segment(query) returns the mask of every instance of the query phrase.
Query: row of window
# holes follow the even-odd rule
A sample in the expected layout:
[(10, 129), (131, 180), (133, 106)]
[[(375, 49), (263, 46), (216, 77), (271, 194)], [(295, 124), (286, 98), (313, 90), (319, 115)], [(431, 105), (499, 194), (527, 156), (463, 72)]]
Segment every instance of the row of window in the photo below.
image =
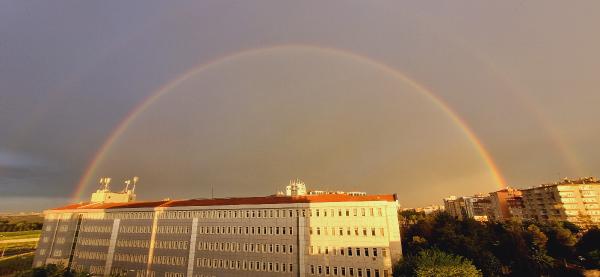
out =
[(229, 234), (262, 235), (293, 235), (293, 227), (289, 227), (257, 226), (244, 226), (246, 227), (238, 226), (201, 226), (199, 229), (199, 234)]
[(179, 234), (186, 234), (190, 233), (190, 231), (191, 227), (187, 226), (180, 226), (176, 225), (174, 226), (158, 226), (157, 229), (157, 233)]
[(149, 240), (119, 240), (116, 242), (116, 246), (118, 247), (137, 248), (148, 248), (150, 247), (150, 243)]
[(369, 277), (386, 277), (390, 276), (389, 271), (385, 270), (366, 268), (343, 267), (331, 266), (314, 265), (310, 265), (309, 273), (312, 275), (340, 276), (346, 276)]
[(293, 253), (293, 245), (268, 244), (250, 243), (244, 243), (244, 244), (229, 242), (198, 242), (198, 250), (218, 251), (241, 252), (245, 252), (268, 253)]
[(178, 266), (186, 264), (187, 257), (175, 256), (153, 256), (152, 261), (153, 264), (175, 265), (179, 265)]
[(370, 257), (368, 256), (376, 257), (380, 255), (383, 257), (387, 257), (388, 253), (388, 248), (372, 248), (364, 247), (366, 248), (354, 247), (356, 248), (350, 247), (339, 247), (317, 246), (312, 245), (309, 249), (309, 254), (314, 255), (331, 255), (338, 256), (336, 255), (345, 256), (355, 256), (359, 257), (361, 256)]
[(106, 260), (107, 258), (107, 253), (103, 252), (88, 251), (76, 250), (75, 255), (75, 257), (82, 259), (101, 260)]
[(159, 241), (155, 241), (154, 248), (161, 249), (183, 249), (185, 250), (189, 248), (189, 242), (187, 241), (171, 241), (157, 240)]
[(161, 219), (171, 219), (194, 218), (192, 217), (203, 218), (219, 219), (222, 218), (281, 218), (322, 216), (326, 217), (345, 216), (383, 216), (383, 208), (371, 208), (319, 209), (258, 209), (230, 210), (217, 210), (195, 211), (172, 211), (160, 212), (158, 216)]
[[(201, 226), (197, 234), (233, 234), (256, 235), (294, 235), (293, 227), (254, 226)], [(385, 236), (385, 228), (350, 227), (310, 227), (309, 230), (310, 235), (323, 235), (342, 236), (346, 235), (365, 236)], [(189, 234), (192, 228), (188, 226), (173, 225), (171, 226), (158, 226), (156, 232), (166, 234)], [(152, 226), (133, 225), (120, 226), (119, 233), (152, 233)], [(112, 232), (112, 226), (100, 225), (82, 225), (80, 231), (83, 232)]]
[[(135, 270), (117, 267), (113, 267), (110, 272), (110, 276), (131, 276), (130, 274), (131, 272), (135, 273), (135, 277), (154, 277), (156, 276), (156, 272), (151, 270)], [(166, 272), (161, 276), (176, 277), (181, 277), (186, 276), (182, 273), (168, 272)], [(85, 272), (85, 270), (78, 270), (81, 271)], [(101, 274), (96, 274), (99, 275), (103, 275)], [(95, 276), (97, 275), (92, 275)]]
[(62, 219), (64, 220), (71, 219), (72, 213), (51, 213), (53, 214), (48, 214), (45, 216), (45, 220), (49, 220), (47, 221)]
[(91, 246), (108, 246), (109, 244), (109, 239), (93, 238), (80, 237), (78, 239), (78, 245)]
[(114, 257), (115, 262), (116, 261), (126, 262), (137, 263), (147, 263), (148, 259), (147, 255), (140, 254), (120, 253), (116, 253)]
[(151, 233), (152, 229), (152, 226), (144, 226), (134, 225), (130, 225), (128, 226), (121, 226), (119, 232), (122, 233)]
[(112, 230), (112, 226), (108, 225), (86, 225), (82, 224), (80, 228), (80, 232), (87, 232), (104, 233), (111, 232)]
[(217, 259), (198, 258), (196, 261), (196, 266), (199, 267), (221, 269), (242, 270), (255, 271), (278, 272), (293, 272), (294, 268), (292, 263), (264, 262), (265, 261), (229, 260)]
[[(369, 207), (371, 208), (357, 208), (317, 209), (313, 208), (309, 209), (254, 209), (232, 210), (223, 210), (169, 211), (160, 211), (156, 212), (159, 219), (179, 219), (202, 218), (218, 219), (225, 218), (285, 218), (313, 216), (320, 217), (363, 216), (383, 216), (384, 212), (382, 208)], [(122, 212), (100, 213), (83, 213), (83, 219), (153, 219), (155, 212), (151, 211), (148, 212)], [(66, 213), (64, 214), (50, 214), (45, 219), (52, 220), (60, 218), (65, 219), (71, 219), (72, 213)]]
[[(377, 228), (357, 227), (351, 228), (353, 227), (345, 227), (347, 228), (341, 227), (309, 227), (309, 235), (319, 235), (344, 236), (344, 234), (348, 236), (352, 235), (357, 236), (377, 236), (378, 234), (381, 236), (385, 236), (385, 228)], [(379, 229), (379, 232), (376, 230)]]

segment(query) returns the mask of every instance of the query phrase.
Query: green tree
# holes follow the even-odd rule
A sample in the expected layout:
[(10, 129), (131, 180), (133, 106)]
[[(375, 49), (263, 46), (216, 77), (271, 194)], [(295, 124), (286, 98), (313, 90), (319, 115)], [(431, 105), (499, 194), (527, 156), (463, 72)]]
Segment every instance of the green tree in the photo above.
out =
[(548, 256), (546, 249), (548, 238), (537, 225), (531, 223), (526, 229), (526, 237), (530, 244), (529, 262), (534, 268), (538, 274), (545, 274), (551, 269), (553, 265), (553, 261), (552, 257)]
[(80, 277), (89, 276), (89, 274), (85, 272), (77, 272), (73, 270), (69, 270), (62, 265), (51, 264), (47, 264), (47, 265), (20, 272), (14, 276), (18, 277)]
[(548, 256), (549, 255), (557, 259), (562, 259), (564, 262), (568, 259), (573, 259), (575, 255), (575, 244), (577, 243), (577, 239), (576, 235), (572, 232), (570, 228), (566, 228), (564, 223), (555, 222), (545, 226), (542, 226), (542, 229), (548, 238), (547, 245)]
[(576, 246), (576, 252), (583, 260), (584, 265), (588, 268), (592, 269), (596, 269), (600, 268), (600, 229), (595, 227), (590, 229), (585, 233), (583, 235), (577, 243)]
[(430, 249), (421, 251), (416, 255), (407, 257), (396, 265), (395, 264), (394, 276), (411, 276), (428, 277), (463, 276), (467, 277), (482, 276), (482, 273), (473, 265), (471, 261), (463, 257), (456, 255), (447, 253), (437, 249)]

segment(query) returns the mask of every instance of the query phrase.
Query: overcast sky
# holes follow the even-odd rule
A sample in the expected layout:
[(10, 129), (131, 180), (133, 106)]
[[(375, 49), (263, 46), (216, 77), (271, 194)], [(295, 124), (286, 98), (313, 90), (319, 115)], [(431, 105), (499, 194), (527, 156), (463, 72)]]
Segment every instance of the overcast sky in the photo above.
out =
[(459, 116), (480, 139), (509, 185), (523, 188), (567, 176), (600, 175), (600, 151), (598, 113), (600, 100), (599, 1), (446, 1), (176, 1), (0, 1), (0, 211), (38, 210), (67, 203), (95, 154), (123, 119), (156, 90), (200, 65), (218, 60), (190, 75), (140, 112), (105, 153), (105, 158), (95, 166), (83, 194), (86, 199), (100, 176), (112, 176), (117, 190), (126, 177), (140, 175), (139, 199), (208, 197), (213, 186), (216, 196), (268, 195), (284, 188), (289, 179), (301, 178), (313, 189), (357, 190), (372, 193), (397, 193), (403, 206), (439, 204), (444, 196), (487, 192), (498, 188), (488, 165), (459, 125), (431, 98), (397, 75), (402, 74), (429, 90)]

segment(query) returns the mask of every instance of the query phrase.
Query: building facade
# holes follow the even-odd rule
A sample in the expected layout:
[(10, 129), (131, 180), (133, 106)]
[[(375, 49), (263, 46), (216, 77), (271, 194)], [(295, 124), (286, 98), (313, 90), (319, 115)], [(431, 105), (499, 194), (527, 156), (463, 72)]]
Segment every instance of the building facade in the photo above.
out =
[(572, 179), (565, 179), (557, 183), (544, 185), (522, 190), (523, 204), (523, 215), (525, 219), (535, 220), (540, 222), (561, 221), (568, 221), (583, 226), (600, 225), (600, 181), (595, 178), (589, 177), (571, 180)]
[(468, 218), (472, 218), (478, 221), (487, 221), (490, 208), (490, 202), (489, 197), (482, 195), (475, 195), (473, 196), (464, 196), (460, 197), (452, 196), (444, 199), (444, 210), (454, 217), (459, 220), (463, 220)]
[(512, 219), (514, 213), (514, 218), (517, 220), (522, 216), (519, 207), (522, 203), (521, 191), (517, 189), (511, 188), (506, 188), (501, 190), (489, 193), (489, 197), (490, 203), (489, 216), (490, 220), (497, 221), (506, 221)]
[(170, 200), (151, 202), (103, 203), (76, 204), (46, 211), (43, 230), (34, 261), (34, 266), (62, 263), (68, 267), (98, 275), (120, 274), (130, 276), (346, 276), (372, 277), (391, 276), (393, 264), (402, 256), (397, 210), (398, 204), (395, 195), (363, 195), (329, 194), (214, 199)]

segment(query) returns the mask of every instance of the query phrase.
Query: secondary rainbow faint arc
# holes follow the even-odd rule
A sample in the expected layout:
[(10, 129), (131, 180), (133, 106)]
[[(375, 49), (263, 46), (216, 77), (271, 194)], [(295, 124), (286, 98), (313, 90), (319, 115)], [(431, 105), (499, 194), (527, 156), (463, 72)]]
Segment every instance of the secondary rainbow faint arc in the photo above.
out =
[(159, 88), (128, 113), (108, 137), (96, 153), (93, 159), (84, 172), (72, 196), (75, 201), (79, 199), (87, 183), (91, 182), (92, 176), (96, 167), (105, 157), (111, 146), (137, 117), (140, 114), (162, 96), (192, 76), (218, 64), (233, 60), (243, 56), (257, 54), (280, 49), (304, 49), (315, 50), (345, 57), (352, 58), (380, 69), (400, 80), (408, 84), (426, 97), (435, 104), (458, 126), (473, 145), (490, 170), (494, 179), (498, 186), (504, 188), (506, 184), (505, 180), (491, 156), (477, 136), (461, 117), (455, 112), (440, 98), (431, 91), (421, 84), (413, 80), (398, 70), (384, 63), (379, 62), (362, 55), (342, 49), (300, 44), (292, 44), (290, 45), (279, 45), (263, 48), (255, 48), (229, 54), (195, 66)]

